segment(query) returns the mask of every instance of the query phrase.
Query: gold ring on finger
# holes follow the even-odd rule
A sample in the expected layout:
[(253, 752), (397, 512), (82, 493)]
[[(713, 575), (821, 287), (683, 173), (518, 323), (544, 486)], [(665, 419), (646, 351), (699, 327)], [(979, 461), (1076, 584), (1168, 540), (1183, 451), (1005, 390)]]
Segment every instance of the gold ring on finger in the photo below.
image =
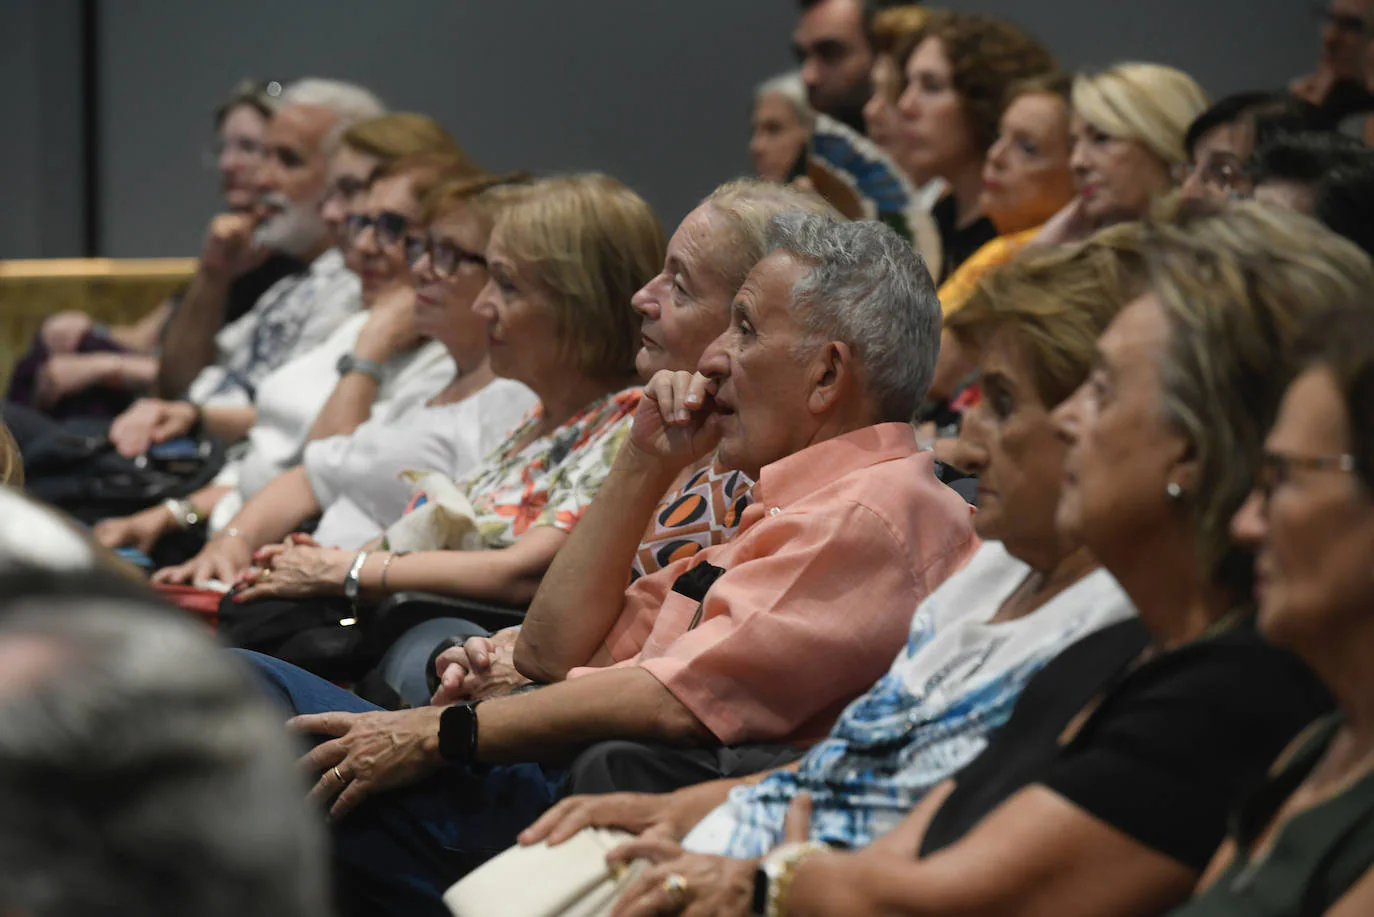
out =
[(678, 873), (671, 873), (664, 880), (662, 886), (663, 890), (670, 895), (676, 897), (686, 896), (688, 888), (688, 881), (684, 876)]
[(346, 779), (342, 774), (338, 766), (337, 765), (332, 768), (332, 773), (341, 785), (346, 785), (348, 781)]

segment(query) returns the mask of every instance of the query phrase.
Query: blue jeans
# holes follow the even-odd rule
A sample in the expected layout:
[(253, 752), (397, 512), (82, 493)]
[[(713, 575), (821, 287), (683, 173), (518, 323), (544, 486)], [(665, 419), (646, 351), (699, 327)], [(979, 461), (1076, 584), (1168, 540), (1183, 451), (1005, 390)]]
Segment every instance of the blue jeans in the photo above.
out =
[(454, 618), (436, 618), (418, 624), (406, 631), (388, 650), (377, 667), (383, 679), (411, 708), (428, 705), (432, 693), (427, 684), (428, 661), (435, 648), (446, 638), (453, 637), (463, 640), (473, 636), (489, 636), (488, 630), (465, 620)]
[[(514, 844), (516, 835), (560, 798), (564, 772), (529, 763), (489, 768), (445, 771), (421, 782), (368, 799), (353, 812), (332, 825), (337, 913), (448, 916), (441, 894), (467, 872)], [(381, 709), (297, 667), (257, 653), (241, 651), (291, 715), (334, 711), (365, 712)]]

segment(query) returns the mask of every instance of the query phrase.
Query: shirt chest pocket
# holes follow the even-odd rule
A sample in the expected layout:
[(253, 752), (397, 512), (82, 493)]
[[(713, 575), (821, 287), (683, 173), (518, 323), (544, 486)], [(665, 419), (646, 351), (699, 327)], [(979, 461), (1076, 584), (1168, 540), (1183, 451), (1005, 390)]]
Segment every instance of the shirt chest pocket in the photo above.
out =
[(700, 623), (703, 610), (702, 604), (710, 587), (725, 571), (708, 563), (701, 563), (678, 577), (662, 604), (652, 632), (645, 646), (645, 654), (658, 655), (671, 643), (694, 628)]

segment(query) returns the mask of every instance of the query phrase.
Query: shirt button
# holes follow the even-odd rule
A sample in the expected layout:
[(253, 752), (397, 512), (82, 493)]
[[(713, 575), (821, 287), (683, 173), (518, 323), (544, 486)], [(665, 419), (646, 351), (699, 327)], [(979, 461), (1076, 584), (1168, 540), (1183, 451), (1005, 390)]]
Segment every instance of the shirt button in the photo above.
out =
[(781, 513), (781, 508), (776, 506), (769, 509), (769, 516), (775, 516)]

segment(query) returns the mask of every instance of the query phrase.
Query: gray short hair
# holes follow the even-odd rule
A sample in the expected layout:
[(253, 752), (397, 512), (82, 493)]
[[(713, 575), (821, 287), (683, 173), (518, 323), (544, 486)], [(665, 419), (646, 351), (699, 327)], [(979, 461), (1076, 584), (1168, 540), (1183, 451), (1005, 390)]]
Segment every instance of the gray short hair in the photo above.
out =
[(786, 251), (812, 268), (793, 287), (792, 314), (807, 333), (810, 344), (832, 339), (845, 342), (855, 351), (872, 404), (881, 421), (910, 421), (927, 394), (939, 352), (941, 312), (935, 286), (923, 258), (891, 228), (874, 221), (844, 222), (809, 213), (790, 212), (773, 218), (769, 228), (769, 251)]
[(793, 71), (772, 77), (757, 85), (754, 94), (755, 102), (768, 95), (776, 95), (784, 99), (794, 111), (800, 121), (809, 128), (815, 122), (816, 113), (809, 104), (806, 87), (799, 72)]
[(319, 818), (308, 812), (290, 741), (277, 715), (235, 659), (190, 622), (132, 596), (90, 581), (85, 594), (76, 594), (72, 579), (10, 570), (6, 595), (27, 594), (28, 598), (8, 599), (0, 619), (0, 647), (21, 645), (36, 665), (26, 684), (0, 687), (0, 912), (49, 917), (99, 913), (175, 917), (236, 917), (243, 914), (310, 917), (327, 913), (326, 854)]
[(325, 151), (331, 153), (337, 146), (341, 135), (357, 122), (386, 114), (386, 108), (376, 95), (361, 86), (343, 81), (310, 77), (295, 81), (286, 87), (277, 101), (278, 110), (291, 106), (309, 106), (327, 109), (335, 115), (336, 122), (327, 135)]

